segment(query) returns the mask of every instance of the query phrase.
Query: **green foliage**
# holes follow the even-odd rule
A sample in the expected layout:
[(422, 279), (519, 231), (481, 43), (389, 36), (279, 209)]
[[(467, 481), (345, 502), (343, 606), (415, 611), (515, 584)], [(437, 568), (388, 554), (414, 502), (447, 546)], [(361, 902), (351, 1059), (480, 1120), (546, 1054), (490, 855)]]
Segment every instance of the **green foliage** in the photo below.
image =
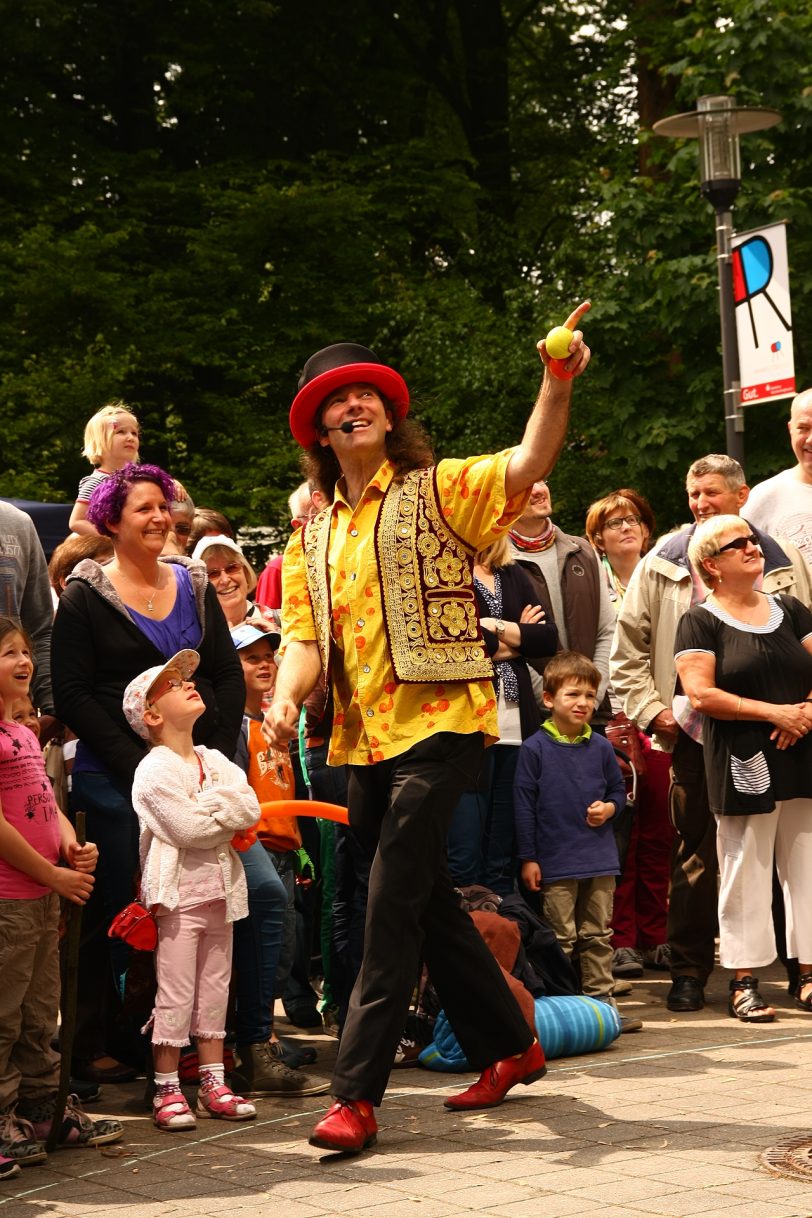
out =
[[(713, 91), (784, 110), (781, 128), (743, 140), (744, 181), (735, 216), (740, 228), (788, 219), (797, 369), (802, 384), (812, 372), (804, 328), (812, 285), (812, 72), (806, 52), (812, 32), (810, 0), (783, 7), (775, 0), (475, 0), (407, 0), (395, 11), (367, 0), (303, 0), (298, 4), (143, 1), (102, 9), (86, 0), (0, 1), (6, 39), (0, 120), (0, 425), (4, 439), (0, 494), (69, 501), (86, 466), (79, 454), (84, 421), (108, 397), (123, 396), (143, 421), (143, 455), (167, 465), (201, 502), (221, 508), (239, 524), (284, 523), (299, 461), (286, 421), (299, 369), (312, 350), (343, 338), (371, 345), (403, 370), (440, 455), (496, 449), (517, 441), (538, 386), (537, 339), (581, 297), (595, 301), (585, 326), (596, 358), (576, 390), (572, 427), (553, 480), (557, 519), (578, 531), (588, 502), (616, 486), (633, 484), (652, 499), (663, 528), (684, 517), (683, 472), (693, 457), (724, 445), (712, 210), (697, 193), (696, 144), (658, 140), (640, 127)], [(748, 472), (754, 482), (789, 462), (781, 407), (758, 407), (747, 414)]]

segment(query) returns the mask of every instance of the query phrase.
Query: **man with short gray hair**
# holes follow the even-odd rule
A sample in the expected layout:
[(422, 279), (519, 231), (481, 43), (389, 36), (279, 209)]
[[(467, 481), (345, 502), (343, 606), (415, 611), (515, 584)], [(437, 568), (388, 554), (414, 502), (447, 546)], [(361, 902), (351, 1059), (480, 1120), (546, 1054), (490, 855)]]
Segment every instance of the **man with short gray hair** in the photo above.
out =
[(812, 389), (807, 389), (796, 396), (793, 401), (788, 427), (792, 448), (797, 464), (760, 483), (751, 494), (744, 514), (751, 523), (774, 536), (784, 537), (796, 546), (808, 563), (812, 565)]
[[(671, 793), (671, 812), (677, 837), (672, 863), (672, 884), (668, 915), (668, 941), (671, 951), (672, 986), (667, 998), (668, 1009), (677, 1012), (700, 1010), (704, 1004), (704, 986), (713, 968), (717, 913), (716, 824), (709, 810), (702, 747), (676, 720), (673, 705), (676, 683), (674, 645), (678, 622), (688, 609), (706, 598), (707, 589), (689, 562), (688, 546), (697, 524), (716, 515), (741, 515), (749, 493), (740, 463), (723, 454), (709, 454), (690, 465), (686, 480), (688, 502), (695, 522), (663, 538), (637, 565), (622, 603), (610, 656), (611, 683), (629, 718), (651, 735), (653, 747), (671, 753), (674, 780)], [(812, 573), (796, 548), (754, 528), (765, 559), (762, 591), (790, 593), (812, 608)]]

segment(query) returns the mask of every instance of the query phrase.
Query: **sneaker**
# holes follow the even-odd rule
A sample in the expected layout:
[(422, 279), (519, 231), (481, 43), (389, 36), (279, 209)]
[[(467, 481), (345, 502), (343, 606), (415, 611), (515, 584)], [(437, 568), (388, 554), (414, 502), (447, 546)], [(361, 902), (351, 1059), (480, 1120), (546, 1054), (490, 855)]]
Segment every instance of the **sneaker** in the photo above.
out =
[(338, 1038), (340, 1034), (339, 1017), (339, 1009), (337, 1005), (333, 1004), (327, 1006), (322, 1009), (321, 1014), (323, 1028), (323, 1032), (331, 1037)]
[(315, 1064), (317, 1057), (317, 1052), (313, 1047), (285, 1037), (279, 1037), (276, 1041), (271, 1040), (267, 1042), (271, 1054), (282, 1063), (292, 1069), (299, 1069), (303, 1066)]
[(643, 954), (634, 948), (622, 947), (614, 950), (612, 968), (613, 977), (641, 977), (643, 973)]
[(9, 1179), (21, 1173), (21, 1168), (19, 1163), (10, 1158), (0, 1155), (0, 1180)]
[(642, 953), (642, 960), (644, 968), (656, 971), (670, 972), (671, 968), (671, 949), (669, 943), (663, 943), (651, 948), (644, 949)]
[(417, 1066), (419, 1064), (418, 1059), (421, 1049), (414, 1041), (404, 1034), (401, 1038), (396, 1050), (393, 1064), (393, 1068), (400, 1069)]
[(173, 1084), (169, 1083), (157, 1086), (152, 1103), (153, 1113), (153, 1123), (159, 1131), (173, 1132), (190, 1130), (196, 1128), (196, 1118), (179, 1088), (175, 1088)]
[(97, 1082), (80, 1080), (71, 1077), (69, 1083), (69, 1093), (76, 1096), (81, 1105), (98, 1101), (101, 1096), (101, 1087)]
[(38, 1139), (30, 1122), (17, 1115), (14, 1104), (0, 1111), (0, 1155), (5, 1159), (26, 1166), (45, 1162), (47, 1158), (43, 1140)]
[[(107, 1119), (92, 1120), (81, 1108), (75, 1095), (68, 1095), (66, 1102), (62, 1124), (57, 1143), (58, 1148), (81, 1146), (97, 1146), (117, 1141), (123, 1136), (123, 1127), (119, 1121)], [(47, 1140), (56, 1107), (55, 1098), (38, 1101), (19, 1100), (18, 1112), (31, 1123), (35, 1136), (43, 1141)]]
[(643, 1020), (637, 1016), (622, 1014), (614, 997), (608, 994), (591, 995), (596, 1000), (603, 1002), (612, 1007), (617, 1014), (620, 1020), (620, 1028), (621, 1034), (636, 1032), (642, 1030), (643, 1026)]
[(612, 993), (615, 997), (628, 995), (632, 993), (633, 989), (631, 982), (625, 979), (617, 979), (614, 983)]
[(330, 1084), (287, 1066), (275, 1056), (267, 1041), (237, 1048), (239, 1063), (231, 1073), (231, 1084), (244, 1096), (274, 1096), (289, 1097), (319, 1095), (329, 1091)]
[(198, 1117), (238, 1121), (253, 1119), (257, 1114), (256, 1107), (241, 1096), (235, 1095), (225, 1083), (219, 1083), (211, 1076), (204, 1073), (204, 1080), (201, 1084), (198, 1094), (196, 1113)]

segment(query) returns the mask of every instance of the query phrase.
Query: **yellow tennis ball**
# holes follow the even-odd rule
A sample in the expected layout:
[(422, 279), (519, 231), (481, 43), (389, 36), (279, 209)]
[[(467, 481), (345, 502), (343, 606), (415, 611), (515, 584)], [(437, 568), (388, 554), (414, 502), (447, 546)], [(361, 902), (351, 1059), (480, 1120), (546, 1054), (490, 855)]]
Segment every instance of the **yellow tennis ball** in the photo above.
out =
[(573, 337), (573, 332), (565, 326), (557, 326), (550, 330), (546, 337), (545, 342), (548, 355), (554, 359), (567, 359), (570, 353), (569, 347)]

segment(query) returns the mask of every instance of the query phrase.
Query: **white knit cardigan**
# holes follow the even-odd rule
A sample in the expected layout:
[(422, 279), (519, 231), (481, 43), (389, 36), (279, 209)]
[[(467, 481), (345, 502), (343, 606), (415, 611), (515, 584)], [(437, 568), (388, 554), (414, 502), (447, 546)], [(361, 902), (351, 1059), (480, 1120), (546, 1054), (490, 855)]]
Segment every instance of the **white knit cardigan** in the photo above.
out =
[(169, 748), (160, 745), (153, 748), (137, 767), (133, 784), (132, 801), (140, 823), (141, 900), (148, 908), (159, 904), (169, 910), (177, 908), (179, 901), (179, 882), (186, 848), (204, 849), (221, 847), (216, 853), (222, 872), (226, 904), (226, 920), (230, 922), (248, 916), (248, 902), (244, 869), (230, 841), (236, 831), (253, 826), (261, 816), (258, 801), (242, 770), (218, 751), (196, 745), (195, 751), (201, 761), (207, 786), (201, 791), (199, 767), (190, 764)]

